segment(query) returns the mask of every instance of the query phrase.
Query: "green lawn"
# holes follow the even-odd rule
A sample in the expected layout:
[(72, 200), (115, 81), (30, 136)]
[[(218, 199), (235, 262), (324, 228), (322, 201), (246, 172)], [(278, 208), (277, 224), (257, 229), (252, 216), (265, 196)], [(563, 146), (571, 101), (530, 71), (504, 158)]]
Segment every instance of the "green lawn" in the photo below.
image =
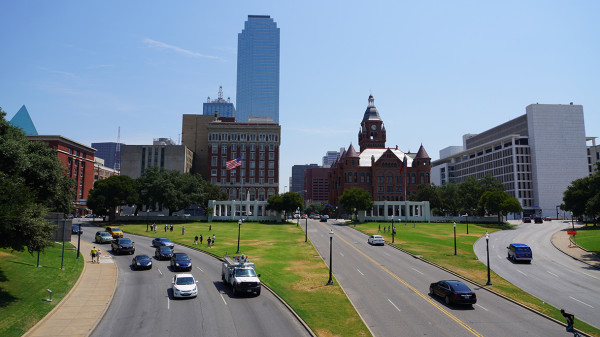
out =
[[(329, 277), (328, 268), (310, 242), (306, 243), (304, 232), (294, 224), (272, 224), (244, 223), (241, 228), (240, 252), (247, 255), (256, 265), (256, 271), (261, 274), (261, 280), (286, 301), (319, 336), (370, 336), (370, 333), (336, 281), (334, 286), (326, 286)], [(166, 237), (174, 242), (196, 247), (221, 257), (225, 255), (237, 255), (238, 224), (234, 222), (223, 223), (185, 223), (185, 235), (182, 235), (182, 225), (176, 225), (173, 232), (164, 232), (164, 224), (159, 224), (157, 233), (146, 231), (146, 225), (120, 225), (121, 229), (127, 232), (158, 237)], [(203, 245), (194, 246), (194, 235), (204, 235)], [(216, 244), (210, 249), (207, 245), (207, 237), (214, 234), (216, 238)]]
[[(67, 242), (64, 258), (64, 269), (60, 270), (61, 262), (62, 246), (56, 243), (40, 255), (40, 268), (37, 267), (37, 252), (32, 256), (26, 252), (14, 252), (4, 249), (0, 249), (0, 336), (20, 336), (41, 319), (60, 302), (73, 286), (79, 277), (83, 268), (83, 259), (77, 260), (75, 248)], [(48, 296), (47, 289), (51, 289), (53, 293), (53, 302), (44, 301)]]
[(577, 229), (577, 233), (574, 239), (577, 244), (587, 250), (596, 252), (600, 253), (600, 227), (596, 226), (588, 226), (581, 228)]
[[(426, 223), (406, 224), (402, 222), (396, 225), (397, 231), (395, 238), (395, 245), (426, 260), (434, 263), (483, 285), (487, 283), (487, 268), (485, 264), (478, 260), (473, 250), (473, 245), (477, 239), (485, 235), (486, 231), (490, 233), (500, 230), (509, 228), (509, 225), (479, 225), (469, 224), (469, 234), (466, 234), (467, 224), (457, 224), (456, 232), (457, 238), (457, 256), (454, 255), (454, 235), (452, 223)], [(514, 300), (537, 310), (560, 321), (565, 321), (559, 310), (532, 296), (513, 285), (496, 274), (491, 272), (492, 289)], [(377, 233), (379, 226), (390, 226), (390, 223), (368, 223), (356, 225), (356, 228), (368, 234), (382, 234), (387, 242), (391, 244), (392, 238), (390, 233)], [(600, 330), (590, 326), (576, 319), (575, 327), (595, 336), (600, 336)]]

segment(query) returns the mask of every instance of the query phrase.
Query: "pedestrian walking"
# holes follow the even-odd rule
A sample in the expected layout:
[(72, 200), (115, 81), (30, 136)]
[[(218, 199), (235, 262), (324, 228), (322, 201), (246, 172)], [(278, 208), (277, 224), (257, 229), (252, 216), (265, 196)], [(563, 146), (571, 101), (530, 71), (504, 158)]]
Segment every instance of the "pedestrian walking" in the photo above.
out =
[(167, 229), (168, 227), (166, 223), (164, 226), (164, 231), (167, 232)]
[(92, 263), (94, 263), (97, 255), (98, 250), (97, 249), (94, 245), (93, 248), (91, 250)]
[(381, 232), (381, 225), (379, 225), (378, 232)]
[(195, 241), (194, 242), (196, 246), (198, 243), (198, 235), (195, 236)]
[(101, 253), (102, 253), (100, 248), (98, 248), (97, 253), (97, 261), (98, 265), (100, 263), (100, 259)]
[(186, 234), (185, 233), (185, 226), (182, 226), (182, 235)]
[(212, 240), (212, 245), (216, 244), (215, 243), (215, 236), (213, 233)]
[(212, 229), (212, 225), (209, 225), (209, 231), (213, 230)]
[(208, 245), (209, 249), (211, 246), (211, 240), (210, 236), (207, 240)]
[(388, 226), (388, 232), (390, 232), (390, 226)]
[(170, 227), (170, 231), (173, 232), (173, 226), (171, 223)]
[(157, 230), (157, 225), (154, 225), (154, 231), (156, 234)]
[(201, 233), (199, 238), (200, 242), (200, 245), (202, 245), (203, 237)]

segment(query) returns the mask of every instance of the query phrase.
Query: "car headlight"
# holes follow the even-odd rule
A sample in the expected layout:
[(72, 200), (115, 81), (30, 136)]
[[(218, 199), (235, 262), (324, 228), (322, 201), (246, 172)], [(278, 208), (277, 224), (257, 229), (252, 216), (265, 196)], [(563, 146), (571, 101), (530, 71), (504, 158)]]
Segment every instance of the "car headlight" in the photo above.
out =
[(175, 263), (176, 266), (180, 266), (180, 264), (179, 263)]

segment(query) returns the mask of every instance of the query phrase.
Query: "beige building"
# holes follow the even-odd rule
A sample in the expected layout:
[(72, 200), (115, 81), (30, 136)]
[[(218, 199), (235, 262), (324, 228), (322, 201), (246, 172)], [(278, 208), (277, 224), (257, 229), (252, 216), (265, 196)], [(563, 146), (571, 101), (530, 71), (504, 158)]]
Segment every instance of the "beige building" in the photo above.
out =
[(153, 167), (159, 167), (168, 170), (176, 170), (182, 173), (190, 173), (192, 168), (193, 152), (189, 148), (184, 145), (165, 145), (165, 142), (155, 141), (153, 145), (123, 145), (121, 148), (121, 167), (120, 174), (128, 176), (135, 179), (141, 176), (146, 168)]
[(94, 182), (107, 178), (114, 175), (119, 175), (119, 171), (105, 166), (105, 160), (101, 158), (95, 156), (94, 161)]

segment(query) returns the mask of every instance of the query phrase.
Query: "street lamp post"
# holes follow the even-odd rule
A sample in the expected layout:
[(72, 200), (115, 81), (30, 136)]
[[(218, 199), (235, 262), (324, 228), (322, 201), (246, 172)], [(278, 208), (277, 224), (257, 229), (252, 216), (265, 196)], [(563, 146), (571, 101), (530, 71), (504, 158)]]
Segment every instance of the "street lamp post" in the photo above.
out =
[(307, 241), (307, 230), (308, 216), (307, 216), (305, 220), (305, 244)]
[(297, 221), (297, 227), (299, 226), (300, 216), (300, 211), (299, 206), (296, 211)]
[(574, 223), (573, 212), (571, 212), (572, 227), (573, 230), (575, 230), (574, 227)]
[(242, 219), (239, 219), (238, 224), (238, 240), (237, 251), (236, 253), (240, 254), (239, 244), (240, 246), (240, 232), (242, 223)]
[(468, 218), (468, 214), (467, 212), (465, 216), (466, 220), (467, 231), (466, 232), (468, 236), (469, 233)]
[[(77, 255), (76, 259), (79, 259), (80, 257), (80, 244), (81, 232), (81, 228), (80, 226), (78, 229), (78, 242), (77, 251)], [(81, 224), (79, 225), (81, 226)]]
[(457, 255), (457, 251), (456, 238), (456, 222), (453, 223), (454, 233), (454, 245), (455, 251), (454, 255)]
[(556, 219), (559, 220), (559, 210), (560, 206), (558, 204), (556, 207), (556, 212), (557, 216)]
[(146, 213), (147, 227), (146, 232), (150, 231), (149, 230), (149, 210), (147, 207)]
[(332, 244), (333, 232), (331, 228), (329, 233), (330, 241), (330, 256), (329, 275), (329, 279), (327, 283), (327, 285), (333, 285), (332, 274)]
[(394, 220), (392, 216), (392, 243), (394, 243), (394, 235), (395, 233)]
[(488, 279), (486, 285), (490, 286), (491, 285), (492, 285), (490, 277), (490, 269), (489, 250), (489, 235), (486, 231), (485, 239), (486, 237), (486, 242), (487, 260), (487, 275)]

